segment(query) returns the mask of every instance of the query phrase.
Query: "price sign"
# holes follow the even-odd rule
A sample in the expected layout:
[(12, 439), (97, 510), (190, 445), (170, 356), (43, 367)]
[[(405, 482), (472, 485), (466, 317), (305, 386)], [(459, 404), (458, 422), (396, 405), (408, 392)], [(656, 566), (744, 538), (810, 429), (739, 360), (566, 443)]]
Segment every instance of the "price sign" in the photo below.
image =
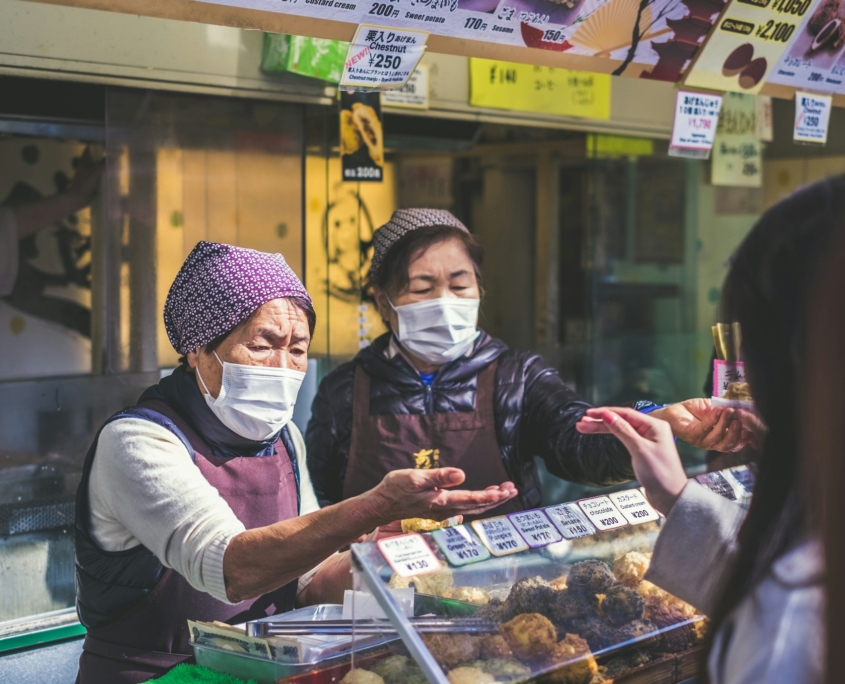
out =
[(826, 96), (800, 92), (796, 92), (796, 101), (794, 131), (794, 141), (824, 145), (827, 139), (828, 126), (832, 100), (831, 96)]
[(378, 547), (392, 569), (400, 577), (412, 577), (436, 572), (441, 569), (441, 565), (429, 546), (420, 534), (412, 534), (383, 539), (378, 542)]
[(678, 90), (676, 96), (675, 114), (669, 155), (708, 159), (712, 148), (718, 124), (718, 120), (723, 98), (717, 94)]
[(503, 516), (484, 520), (477, 520), (472, 522), (472, 527), (485, 545), (494, 556), (503, 556), (524, 551), (529, 549), (528, 544), (524, 541), (507, 517)]
[[(429, 33), (422, 31), (361, 24), (358, 28), (349, 48), (340, 84), (341, 88), (345, 87), (379, 89), (400, 87), (405, 85), (421, 60)], [(398, 8), (388, 7), (398, 13)]]
[(698, 483), (706, 487), (715, 493), (728, 499), (734, 501), (738, 499), (736, 490), (734, 485), (719, 471), (715, 472), (704, 473), (696, 476), (695, 479)]
[(432, 536), (450, 564), (454, 566), (460, 566), (485, 560), (490, 558), (490, 553), (480, 542), (474, 533), (464, 525), (440, 529), (432, 531)]
[(562, 535), (552, 524), (548, 517), (541, 510), (534, 510), (509, 515), (508, 518), (531, 548), (540, 548), (562, 540)]
[(429, 71), (428, 66), (421, 64), (415, 70), (406, 84), (400, 87), (387, 90), (382, 93), (382, 103), (389, 106), (416, 109), (429, 109)]
[(596, 533), (596, 528), (575, 503), (568, 503), (546, 508), (545, 511), (554, 524), (564, 537), (569, 540), (589, 536)]
[(627, 523), (624, 517), (607, 496), (600, 496), (579, 501), (578, 504), (594, 525), (601, 531), (626, 526)]
[(630, 524), (635, 525), (647, 522), (658, 520), (660, 516), (649, 504), (641, 492), (637, 489), (632, 489), (624, 491), (611, 493), (609, 497)]
[(732, 478), (739, 486), (746, 496), (750, 497), (753, 493), (754, 487), (754, 476), (747, 466), (739, 466), (741, 467), (731, 468), (725, 471), (726, 476)]

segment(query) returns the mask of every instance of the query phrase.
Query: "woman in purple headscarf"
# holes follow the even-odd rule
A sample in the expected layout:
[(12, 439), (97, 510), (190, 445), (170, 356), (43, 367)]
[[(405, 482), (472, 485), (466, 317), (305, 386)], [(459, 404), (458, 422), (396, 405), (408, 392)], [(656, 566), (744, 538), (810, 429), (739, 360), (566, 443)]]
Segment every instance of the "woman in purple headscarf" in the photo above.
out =
[(334, 553), (359, 537), (393, 521), (414, 517), (436, 518), (481, 513), (516, 495), (512, 482), (482, 491), (447, 489), (462, 484), (465, 474), (454, 468), (426, 473), (409, 469), (393, 472), (374, 488), (336, 506), (319, 509), (306, 466), (303, 439), (290, 420), (305, 370), (315, 316), (310, 297), (282, 256), (202, 241), (189, 255), (169, 291), (163, 315), (169, 339), (182, 358), (177, 371), (143, 393), (137, 405), (112, 416), (100, 430), (86, 458), (77, 497), (75, 529), (78, 613), (87, 630), (77, 683), (133, 684), (146, 681), (191, 658), (187, 620), (239, 623), (290, 610), (297, 604), (339, 600), (350, 581), (348, 555)]

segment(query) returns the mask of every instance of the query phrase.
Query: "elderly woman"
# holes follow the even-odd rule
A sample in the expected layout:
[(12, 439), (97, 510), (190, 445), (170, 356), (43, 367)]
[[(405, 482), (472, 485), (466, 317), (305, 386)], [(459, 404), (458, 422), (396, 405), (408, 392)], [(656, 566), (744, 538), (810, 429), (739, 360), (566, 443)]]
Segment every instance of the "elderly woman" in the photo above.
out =
[[(516, 483), (520, 496), (496, 511), (505, 512), (536, 507), (542, 499), (534, 457), (540, 455), (551, 473), (570, 481), (595, 485), (609, 485), (634, 478), (630, 456), (614, 436), (581, 436), (575, 427), (588, 408), (538, 354), (511, 349), (477, 327), (482, 285), (480, 247), (463, 224), (446, 210), (399, 209), (374, 235), (374, 252), (368, 282), (388, 332), (324, 379), (314, 402), (306, 437), (310, 473), (320, 505), (333, 504), (358, 495), (377, 484), (388, 473), (397, 469), (454, 466), (465, 470), (469, 487), (479, 489), (507, 480)], [(692, 400), (666, 408), (641, 401), (634, 407), (670, 422), (676, 435), (705, 449), (731, 451), (740, 447), (747, 436), (730, 412), (711, 411), (706, 400)]]
[(112, 416), (100, 430), (87, 455), (77, 498), (76, 521), (77, 608), (87, 632), (77, 681), (82, 684), (144, 682), (191, 658), (187, 619), (237, 623), (292, 609), (298, 603), (337, 599), (349, 584), (348, 557), (334, 552), (378, 527), (408, 517), (437, 518), (482, 512), (516, 495), (511, 482), (482, 492), (442, 489), (461, 484), (465, 475), (455, 468), (432, 474), (409, 470), (395, 472), (371, 489), (336, 506), (319, 510), (308, 474), (302, 438), (290, 420), (305, 368), (315, 317), (310, 297), (282, 256), (202, 241), (189, 255), (168, 293), (164, 314), (168, 336), (183, 360), (174, 373), (143, 393), (137, 405)]

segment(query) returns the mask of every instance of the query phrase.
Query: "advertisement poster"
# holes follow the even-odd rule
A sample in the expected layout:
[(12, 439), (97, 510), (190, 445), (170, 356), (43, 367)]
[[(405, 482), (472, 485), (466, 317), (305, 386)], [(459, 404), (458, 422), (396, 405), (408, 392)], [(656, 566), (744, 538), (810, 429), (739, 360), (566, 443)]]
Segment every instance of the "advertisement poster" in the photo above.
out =
[(711, 176), (713, 186), (762, 187), (762, 146), (757, 137), (756, 112), (756, 96), (727, 92), (724, 98), (712, 151)]
[(841, 93), (845, 92), (845, 8), (840, 0), (814, 0), (795, 36), (769, 80), (774, 84), (789, 86), (801, 89), (805, 88), (818, 92)]
[(343, 181), (381, 182), (383, 178), (384, 160), (384, 143), (380, 96), (379, 92), (355, 93), (340, 91), (340, 140)]
[(813, 0), (732, 0), (729, 6), (685, 80), (685, 85), (753, 94), (759, 92), (770, 74), (774, 72), (777, 64), (804, 17), (809, 13)]
[(470, 79), (471, 85), (470, 104), (474, 106), (545, 113), (605, 120), (610, 119), (611, 87), (611, 77), (606, 75), (476, 58), (470, 58)]
[(595, 71), (677, 82), (683, 68), (695, 54), (724, 6), (724, 0), (199, 0), (205, 2), (232, 7), (281, 13), (354, 24), (377, 24), (394, 29), (410, 29), (452, 38), (521, 47), (528, 47), (595, 58)]

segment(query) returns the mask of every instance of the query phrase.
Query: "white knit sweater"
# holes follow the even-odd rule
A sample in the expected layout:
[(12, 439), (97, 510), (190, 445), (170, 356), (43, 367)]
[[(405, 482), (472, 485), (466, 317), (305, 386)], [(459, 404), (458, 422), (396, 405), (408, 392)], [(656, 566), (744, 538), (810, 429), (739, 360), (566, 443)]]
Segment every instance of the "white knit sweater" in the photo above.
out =
[[(228, 603), (223, 572), (223, 557), (229, 542), (245, 528), (218, 492), (202, 475), (181, 441), (167, 429), (144, 419), (124, 418), (108, 424), (101, 432), (90, 476), (89, 489), (92, 536), (105, 551), (122, 551), (142, 544), (166, 566), (181, 574), (196, 589)], [(292, 422), (289, 426), (296, 452), (300, 475), (301, 516), (319, 509), (306, 465), (304, 440)], [(300, 584), (300, 591), (307, 581), (304, 577)]]

